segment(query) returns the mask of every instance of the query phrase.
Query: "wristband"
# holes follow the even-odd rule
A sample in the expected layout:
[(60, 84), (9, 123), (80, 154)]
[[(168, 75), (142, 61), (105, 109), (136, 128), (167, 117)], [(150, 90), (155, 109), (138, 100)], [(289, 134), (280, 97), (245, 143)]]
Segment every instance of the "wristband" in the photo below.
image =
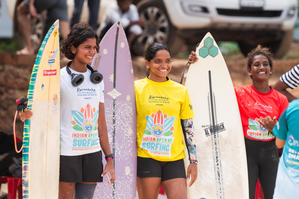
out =
[(107, 158), (106, 161), (110, 160), (114, 160), (114, 158)]
[(195, 163), (197, 166), (198, 161), (196, 160), (190, 160), (190, 164), (193, 163)]
[(114, 155), (112, 154), (110, 154), (106, 156), (105, 157), (106, 161), (109, 157), (110, 158), (114, 159)]

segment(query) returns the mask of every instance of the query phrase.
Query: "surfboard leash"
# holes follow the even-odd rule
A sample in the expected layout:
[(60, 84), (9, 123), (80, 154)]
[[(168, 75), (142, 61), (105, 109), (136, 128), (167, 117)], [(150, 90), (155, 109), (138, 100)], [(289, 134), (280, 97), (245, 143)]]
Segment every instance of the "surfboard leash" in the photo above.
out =
[(15, 113), (13, 125), (14, 142), (15, 150), (18, 154), (19, 153), (22, 151), (23, 147), (23, 144), (20, 150), (17, 149), (15, 128), (15, 125), (18, 112), (23, 112), (27, 107), (28, 103), (28, 99), (24, 98), (20, 98), (22, 99), (17, 99), (16, 101), (17, 105), (17, 109)]
[(190, 63), (189, 59), (185, 66), (183, 70), (180, 82), (181, 85), (184, 77), (185, 70), (188, 65), (190, 65), (189, 61)]
[[(190, 61), (189, 59), (185, 66), (183, 70), (180, 82), (181, 85), (182, 83), (184, 78), (185, 72), (186, 67), (191, 64), (189, 63)], [(198, 47), (200, 43), (197, 43), (195, 50), (196, 53), (196, 48)]]

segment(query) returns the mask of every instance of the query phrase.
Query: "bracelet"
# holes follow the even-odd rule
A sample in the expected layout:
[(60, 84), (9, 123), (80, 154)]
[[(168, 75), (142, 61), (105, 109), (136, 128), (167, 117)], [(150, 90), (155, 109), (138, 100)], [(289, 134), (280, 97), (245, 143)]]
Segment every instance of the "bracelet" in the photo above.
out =
[(193, 163), (195, 163), (197, 166), (198, 161), (196, 160), (190, 160), (190, 164)]
[(110, 154), (106, 156), (105, 157), (106, 161), (109, 157), (110, 158), (114, 159), (114, 155), (112, 154)]
[(114, 158), (107, 158), (106, 161), (110, 160), (114, 160)]

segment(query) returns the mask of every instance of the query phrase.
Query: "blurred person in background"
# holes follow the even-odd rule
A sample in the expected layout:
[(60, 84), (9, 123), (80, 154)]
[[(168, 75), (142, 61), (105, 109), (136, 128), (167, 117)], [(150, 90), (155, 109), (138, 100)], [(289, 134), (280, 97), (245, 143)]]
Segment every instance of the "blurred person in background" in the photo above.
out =
[(62, 39), (66, 39), (69, 32), (70, 32), (70, 28), (68, 20), (67, 11), (67, 7), (66, 0), (25, 0), (19, 4), (17, 8), (17, 18), (18, 22), (19, 30), (24, 41), (25, 47), (15, 53), (20, 54), (30, 55), (34, 54), (34, 50), (32, 46), (30, 37), (31, 31), (30, 18), (28, 18), (28, 13), (34, 18), (38, 18), (38, 14), (47, 9), (47, 16), (46, 20), (45, 29), (47, 29), (59, 18), (59, 24), (60, 34)]
[[(91, 27), (95, 30), (97, 30), (98, 26), (98, 17), (100, 6), (100, 0), (87, 0), (88, 4), (89, 12), (89, 20), (88, 22)], [(83, 5), (85, 0), (74, 0), (75, 6), (74, 4), (74, 9), (70, 23), (70, 24), (72, 28), (75, 24), (79, 23), (82, 11)]]
[(132, 43), (135, 38), (142, 33), (141, 24), (141, 22), (139, 18), (139, 14), (136, 6), (132, 4), (132, 0), (117, 0), (117, 2), (111, 3), (106, 9), (101, 22), (100, 26), (98, 30), (98, 34), (100, 35), (100, 39), (102, 39), (105, 34), (113, 24), (119, 21), (125, 30), (128, 41), (130, 47)]

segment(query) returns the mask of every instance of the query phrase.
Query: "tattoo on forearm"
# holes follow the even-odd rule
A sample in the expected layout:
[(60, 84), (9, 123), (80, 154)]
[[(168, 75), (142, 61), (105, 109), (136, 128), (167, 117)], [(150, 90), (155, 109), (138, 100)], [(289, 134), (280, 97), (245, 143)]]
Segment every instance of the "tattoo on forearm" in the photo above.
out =
[(191, 161), (197, 161), (196, 148), (196, 146), (193, 141), (194, 137), (194, 130), (193, 123), (193, 119), (185, 119), (187, 120), (182, 120), (183, 125), (182, 125), (184, 133), (185, 133), (186, 137), (186, 144), (188, 149), (189, 155)]

